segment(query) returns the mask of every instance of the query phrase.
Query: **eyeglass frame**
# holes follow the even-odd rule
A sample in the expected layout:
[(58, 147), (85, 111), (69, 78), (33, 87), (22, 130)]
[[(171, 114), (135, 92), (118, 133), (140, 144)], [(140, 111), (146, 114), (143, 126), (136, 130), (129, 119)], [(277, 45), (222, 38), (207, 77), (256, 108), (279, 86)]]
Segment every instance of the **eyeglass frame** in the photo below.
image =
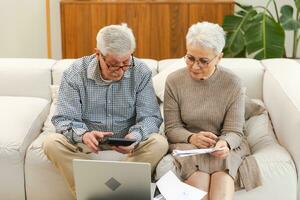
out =
[[(197, 67), (200, 68), (207, 68), (209, 65), (219, 54), (216, 55), (211, 59), (207, 61), (206, 62), (206, 63), (201, 62), (200, 58), (201, 59), (205, 59), (205, 57), (202, 57), (198, 58), (192, 55), (188, 54), (187, 53), (184, 57), (185, 63), (188, 65), (192, 66), (196, 63), (195, 62), (197, 63)], [(188, 64), (187, 61), (188, 58), (186, 57), (191, 56), (195, 59), (192, 64)], [(198, 64), (201, 63), (201, 65)]]
[[(116, 70), (122, 69), (124, 71), (128, 70), (129, 69), (134, 67), (135, 66), (134, 57), (132, 53), (129, 59), (131, 58), (132, 63), (131, 61), (130, 64), (121, 66), (114, 66), (110, 64), (107, 63), (106, 60), (105, 56), (101, 53), (100, 54), (103, 60), (107, 66), (108, 69), (110, 69), (114, 68)], [(125, 70), (122, 68), (128, 68)], [(122, 64), (124, 64), (123, 61)]]

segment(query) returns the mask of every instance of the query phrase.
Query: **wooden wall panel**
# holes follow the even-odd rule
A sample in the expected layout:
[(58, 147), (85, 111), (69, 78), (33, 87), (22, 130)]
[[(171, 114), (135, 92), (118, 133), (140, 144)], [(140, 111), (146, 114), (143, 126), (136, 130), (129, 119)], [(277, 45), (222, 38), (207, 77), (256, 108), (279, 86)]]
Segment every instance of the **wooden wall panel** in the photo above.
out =
[(159, 59), (180, 57), (185, 54), (185, 36), (190, 25), (196, 22), (203, 21), (209, 21), (221, 24), (223, 20), (223, 16), (232, 13), (234, 4), (232, 0), (212, 0), (208, 1), (200, 0), (144, 0), (123, 0), (117, 1), (99, 0), (81, 1), (61, 0), (62, 39), (63, 58), (74, 58), (79, 57), (93, 53), (96, 46), (96, 37), (97, 33), (103, 26), (125, 22), (133, 31), (136, 38), (137, 46), (135, 54), (138, 57)]
[(107, 23), (108, 10), (107, 12), (107, 5), (103, 4), (105, 5), (99, 6), (91, 6), (91, 29), (91, 36), (90, 36), (93, 41), (93, 43), (92, 47), (95, 48), (96, 46), (96, 38), (98, 31), (104, 26), (102, 25)]
[(151, 41), (150, 46), (151, 50), (150, 55), (151, 58), (157, 58), (161, 59), (166, 58), (177, 57), (182, 56), (182, 53), (185, 52), (185, 36), (188, 25), (188, 6), (184, 4), (153, 4), (151, 7), (151, 32), (152, 32), (150, 41)]
[(198, 22), (201, 21), (207, 21), (216, 23), (221, 24), (223, 23), (223, 17), (227, 15), (232, 14), (234, 8), (234, 4), (223, 3), (213, 4), (206, 4), (202, 3), (200, 4), (190, 4), (189, 9), (189, 24), (193, 24)]
[(64, 20), (62, 28), (63, 37), (63, 46), (62, 44), (63, 52), (63, 58), (74, 58), (78, 57), (92, 53), (93, 40), (95, 40), (91, 38), (91, 30), (92, 30), (90, 17), (91, 18), (90, 8), (91, 6), (87, 4), (83, 5), (78, 5), (74, 4), (74, 5), (65, 6), (62, 10), (62, 14)]

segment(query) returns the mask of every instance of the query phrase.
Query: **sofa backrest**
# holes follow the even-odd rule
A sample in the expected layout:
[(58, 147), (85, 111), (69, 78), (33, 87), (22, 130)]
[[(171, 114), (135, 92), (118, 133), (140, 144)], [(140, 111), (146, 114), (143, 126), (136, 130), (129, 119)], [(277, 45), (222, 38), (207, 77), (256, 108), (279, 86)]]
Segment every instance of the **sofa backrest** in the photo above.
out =
[(262, 101), (263, 95), (263, 86), (264, 68), (258, 60), (245, 58), (223, 58), (221, 61), (220, 65), (229, 69), (234, 73), (242, 80), (243, 84), (247, 89), (246, 88), (246, 93), (250, 98), (261, 99)]
[(49, 85), (51, 84), (51, 66), (57, 61), (49, 59), (34, 59), (4, 58), (0, 58), (0, 96), (15, 96), (34, 97), (38, 97), (50, 100), (51, 98)]
[[(52, 69), (53, 83), (51, 84), (55, 85), (59, 85), (61, 80), (62, 75), (64, 71), (65, 70), (70, 67), (70, 65), (76, 60), (74, 59), (64, 59), (59, 61), (53, 65)], [(153, 76), (157, 74), (157, 61), (152, 59), (140, 59), (145, 62), (152, 72), (152, 76)]]
[[(262, 90), (263, 82), (264, 68), (259, 61), (254, 59), (240, 58), (222, 58), (220, 65), (224, 67), (229, 69), (239, 77), (242, 79), (243, 85), (247, 88), (246, 92), (249, 97), (262, 100)], [(153, 77), (154, 87), (156, 93), (160, 100), (163, 101), (163, 95), (165, 83), (167, 76), (171, 73), (181, 68), (186, 67), (186, 65), (183, 58), (179, 58), (177, 59), (170, 59), (162, 60), (158, 62), (158, 70), (159, 74)]]

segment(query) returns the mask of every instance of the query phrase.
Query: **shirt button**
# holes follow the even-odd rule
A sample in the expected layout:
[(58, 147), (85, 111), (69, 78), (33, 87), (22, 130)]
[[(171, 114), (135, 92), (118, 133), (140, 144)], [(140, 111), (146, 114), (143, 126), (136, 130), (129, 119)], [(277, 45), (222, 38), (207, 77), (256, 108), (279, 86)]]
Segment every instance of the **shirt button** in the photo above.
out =
[(108, 114), (109, 117), (111, 117), (111, 114)]
[(110, 99), (109, 101), (108, 99), (108, 103), (111, 103)]

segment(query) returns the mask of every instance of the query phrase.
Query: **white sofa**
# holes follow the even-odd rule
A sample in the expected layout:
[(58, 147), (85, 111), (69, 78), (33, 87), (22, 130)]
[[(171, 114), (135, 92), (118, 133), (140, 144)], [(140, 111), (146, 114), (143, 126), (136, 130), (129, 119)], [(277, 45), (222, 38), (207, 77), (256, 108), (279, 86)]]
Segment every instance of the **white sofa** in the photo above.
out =
[[(62, 178), (45, 156), (41, 147), (45, 136), (54, 129), (49, 123), (49, 111), (54, 109), (55, 105), (51, 103), (55, 95), (55, 89), (51, 92), (50, 85), (59, 85), (62, 73), (74, 60), (26, 59), (0, 59), (0, 122), (1, 126), (0, 143), (0, 199), (13, 200), (34, 200), (47, 199), (63, 200), (72, 199)], [(256, 124), (255, 129), (248, 128), (252, 135), (248, 137), (253, 154), (257, 160), (261, 172), (263, 185), (249, 192), (243, 190), (235, 193), (235, 199), (247, 200), (254, 199), (291, 200), (300, 199), (299, 190), (299, 176), (297, 172), (300, 168), (300, 150), (299, 146), (300, 140), (300, 96), (299, 92), (300, 84), (300, 64), (293, 60), (283, 59), (272, 59), (260, 61), (249, 59), (231, 59), (227, 58), (222, 60), (222, 65), (229, 68), (241, 78), (247, 88), (247, 94), (252, 98), (259, 99), (263, 101), (270, 115), (270, 120), (260, 121), (261, 124)], [(171, 59), (158, 61), (147, 59), (143, 59), (152, 70), (154, 85), (158, 98), (162, 99), (165, 79), (169, 73), (184, 66), (183, 59)], [(102, 151), (100, 155), (94, 155), (98, 159), (120, 159), (122, 155)], [(248, 126), (260, 117), (257, 116), (248, 121)]]

